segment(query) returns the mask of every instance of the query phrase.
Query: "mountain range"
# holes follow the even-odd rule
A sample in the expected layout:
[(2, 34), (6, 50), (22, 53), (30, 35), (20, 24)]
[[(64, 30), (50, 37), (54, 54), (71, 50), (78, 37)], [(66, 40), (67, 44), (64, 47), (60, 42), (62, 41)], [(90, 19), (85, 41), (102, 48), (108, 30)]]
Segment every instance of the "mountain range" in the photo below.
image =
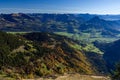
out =
[[(63, 31), (70, 32), (76, 32), (76, 30), (81, 31), (85, 29), (83, 28), (87, 29), (90, 28), (94, 28), (98, 30), (98, 28), (105, 30), (109, 32), (114, 31), (118, 32), (120, 28), (119, 25), (120, 25), (120, 21), (119, 20), (115, 21), (107, 21), (103, 19), (99, 18), (99, 14), (98, 16), (94, 15), (91, 15), (90, 19), (88, 16), (89, 15), (79, 16), (81, 15), (69, 14), (25, 14), (19, 13), (17, 14), (1, 14), (0, 17), (0, 30), (7, 31), (40, 31), (44, 32), (42, 31), (53, 32)], [(87, 20), (86, 18), (87, 16)]]
[[(119, 41), (120, 35), (120, 22), (119, 15), (107, 15), (75, 14), (31, 14), (16, 13), (12, 14), (0, 14), (0, 31), (1, 29), (0, 36), (0, 69), (1, 73), (6, 75), (10, 77), (19, 78), (30, 78), (50, 76), (57, 74), (72, 73), (77, 73), (91, 75), (107, 75), (112, 72), (115, 68), (115, 64), (120, 61), (119, 57), (120, 57), (119, 53), (120, 53), (119, 49), (120, 39)], [(110, 40), (108, 39), (115, 38), (114, 40), (108, 42), (104, 39)], [(95, 40), (90, 40), (90, 39), (94, 39)]]

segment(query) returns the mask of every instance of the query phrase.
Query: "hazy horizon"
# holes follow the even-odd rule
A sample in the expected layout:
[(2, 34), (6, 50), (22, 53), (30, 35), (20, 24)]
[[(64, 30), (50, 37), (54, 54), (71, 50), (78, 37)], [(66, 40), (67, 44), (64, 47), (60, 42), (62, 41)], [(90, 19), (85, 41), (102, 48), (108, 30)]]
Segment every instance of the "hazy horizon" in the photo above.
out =
[(111, 14), (116, 15), (120, 14), (120, 1), (118, 0), (99, 0), (101, 1), (97, 0), (43, 0), (45, 1), (41, 0), (15, 0), (9, 1), (11, 0), (0, 0), (0, 13), (61, 13), (61, 14), (65, 13), (69, 13), (84, 14), (88, 13), (91, 14)]
[(0, 13), (1, 14), (73, 14), (77, 15), (82, 14), (94, 15), (98, 16), (96, 15), (102, 15), (100, 16), (104, 15), (102, 16), (106, 15), (110, 16), (109, 15), (111, 16), (114, 15), (112, 16), (116, 15), (114, 16), (120, 15), (120, 14), (99, 14), (95, 13), (97, 14), (89, 13), (54, 13), (50, 12), (52, 13), (48, 12), (33, 12), (35, 13), (29, 12), (25, 12), (27, 13), (21, 12), (13, 12), (9, 13)]

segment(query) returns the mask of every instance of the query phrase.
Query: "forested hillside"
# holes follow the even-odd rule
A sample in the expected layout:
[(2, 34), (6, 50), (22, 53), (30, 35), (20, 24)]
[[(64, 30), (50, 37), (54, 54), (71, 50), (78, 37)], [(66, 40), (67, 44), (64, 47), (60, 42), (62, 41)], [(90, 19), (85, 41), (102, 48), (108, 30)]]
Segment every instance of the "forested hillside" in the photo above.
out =
[[(63, 36), (47, 33), (30, 33), (22, 35), (14, 35), (2, 32), (0, 32), (0, 55), (1, 55), (0, 62), (0, 69), (1, 73), (3, 73), (9, 76), (16, 78), (33, 78), (39, 76), (44, 76), (57, 74), (70, 73), (90, 74), (103, 74), (103, 71), (105, 75), (107, 72), (107, 70), (104, 64), (103, 60), (100, 55), (100, 54), (95, 53), (93, 54), (88, 51), (87, 52), (82, 49), (82, 45), (79, 46), (79, 49), (74, 46), (78, 43), (77, 42)], [(101, 68), (98, 66), (100, 65), (104, 66)]]
[(115, 69), (116, 64), (118, 64), (120, 60), (119, 56), (120, 58), (120, 49), (119, 51), (120, 45), (120, 40), (117, 41), (113, 42), (114, 43), (109, 43), (106, 49), (105, 48), (105, 52), (104, 57), (108, 64), (108, 67), (112, 68), (110, 69)]

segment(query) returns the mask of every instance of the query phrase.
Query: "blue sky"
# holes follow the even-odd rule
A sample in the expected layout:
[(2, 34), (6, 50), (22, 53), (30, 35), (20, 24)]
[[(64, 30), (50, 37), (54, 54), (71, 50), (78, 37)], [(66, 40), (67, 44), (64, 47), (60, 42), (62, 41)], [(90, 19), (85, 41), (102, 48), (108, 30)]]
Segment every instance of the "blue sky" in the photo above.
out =
[(25, 13), (83, 13), (100, 14), (120, 14), (120, 0), (0, 0), (0, 13), (16, 13), (20, 12)]

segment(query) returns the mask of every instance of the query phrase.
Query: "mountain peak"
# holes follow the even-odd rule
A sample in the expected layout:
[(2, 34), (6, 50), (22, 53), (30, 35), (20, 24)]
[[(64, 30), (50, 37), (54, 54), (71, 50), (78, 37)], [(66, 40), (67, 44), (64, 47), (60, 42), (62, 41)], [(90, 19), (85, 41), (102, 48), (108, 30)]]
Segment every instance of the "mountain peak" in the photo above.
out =
[(101, 20), (98, 16), (96, 16), (91, 19), (92, 21), (96, 21)]
[(14, 13), (12, 14), (11, 15), (11, 16), (16, 17), (18, 17), (22, 15), (19, 13)]
[(94, 23), (92, 24), (99, 23), (104, 23), (106, 21), (102, 19), (101, 19), (97, 16), (94, 17), (87, 22), (90, 23)]

